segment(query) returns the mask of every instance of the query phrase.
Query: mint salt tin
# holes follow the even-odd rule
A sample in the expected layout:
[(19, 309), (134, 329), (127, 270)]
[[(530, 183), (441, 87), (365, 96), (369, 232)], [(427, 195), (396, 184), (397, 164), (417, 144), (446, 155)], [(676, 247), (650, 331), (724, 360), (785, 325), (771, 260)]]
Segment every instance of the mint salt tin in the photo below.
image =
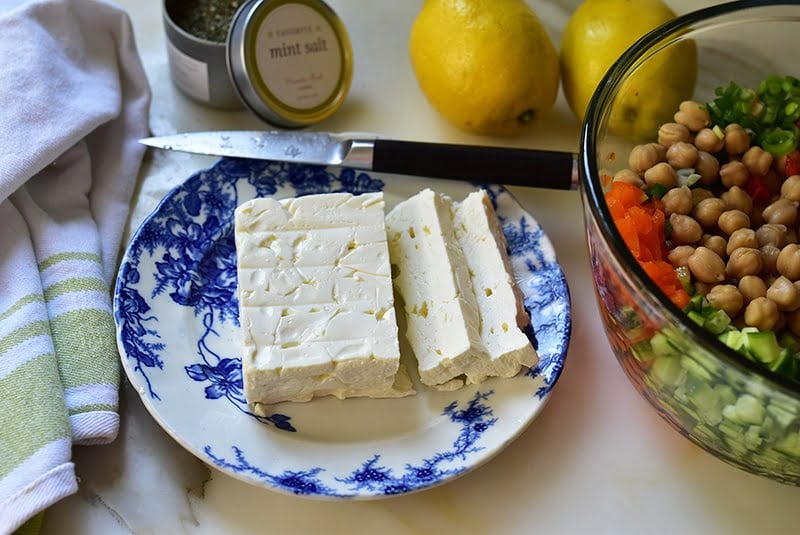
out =
[(277, 126), (288, 128), (299, 128), (316, 123), (330, 116), (341, 106), (349, 91), (353, 72), (352, 48), (345, 27), (332, 9), (321, 0), (254, 0), (244, 4), (234, 15), (227, 41), (227, 63), (231, 81), (242, 102), (262, 119)]

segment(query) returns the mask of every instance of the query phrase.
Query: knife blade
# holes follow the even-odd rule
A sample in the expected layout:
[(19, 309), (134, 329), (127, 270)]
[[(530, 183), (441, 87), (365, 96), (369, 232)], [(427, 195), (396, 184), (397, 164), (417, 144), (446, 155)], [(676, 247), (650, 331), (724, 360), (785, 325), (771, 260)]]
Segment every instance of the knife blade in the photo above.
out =
[(503, 147), (436, 143), (385, 139), (377, 136), (314, 132), (276, 131), (209, 131), (185, 133), (140, 139), (140, 143), (155, 148), (224, 157), (236, 157), (319, 165), (347, 167), (378, 172), (416, 176), (554, 189), (576, 189), (578, 180), (577, 159), (574, 153)]

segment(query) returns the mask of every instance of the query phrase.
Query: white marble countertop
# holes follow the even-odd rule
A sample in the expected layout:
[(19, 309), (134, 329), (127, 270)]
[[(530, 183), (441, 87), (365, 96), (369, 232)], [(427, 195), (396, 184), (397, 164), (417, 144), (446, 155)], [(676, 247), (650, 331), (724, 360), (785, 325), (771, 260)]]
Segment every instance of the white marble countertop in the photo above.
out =
[[(578, 192), (511, 188), (526, 210), (537, 218), (553, 242), (572, 290), (573, 335), (565, 369), (545, 410), (522, 435), (489, 463), (446, 485), (415, 494), (383, 500), (360, 502), (325, 502), (287, 496), (246, 484), (209, 468), (179, 446), (147, 413), (134, 389), (123, 387), (121, 433), (114, 445), (76, 449), (74, 456), (81, 482), (79, 493), (55, 505), (46, 515), (43, 534), (182, 533), (345, 533), (349, 534), (474, 533), (797, 533), (800, 490), (744, 473), (706, 454), (670, 429), (631, 386), (613, 357), (601, 325), (591, 281)], [(477, 138), (456, 131), (434, 114), (416, 85), (406, 53), (408, 30), (422, 0), (368, 3), (357, 0), (328, 0), (348, 27), (355, 52), (355, 74), (349, 98), (339, 113), (315, 128), (334, 131), (369, 131), (396, 138), (446, 142), (503, 144), (576, 152), (580, 128), (560, 95), (556, 107), (528, 136), (506, 140)], [(120, 0), (131, 15), (138, 44), (153, 91), (151, 126), (155, 134), (221, 128), (267, 128), (248, 112), (215, 111), (190, 102), (174, 88), (169, 78), (159, 1), (153, 0)], [(128, 237), (167, 191), (214, 159), (173, 153), (153, 153), (147, 157), (127, 233)], [(531, 0), (531, 4), (546, 23), (556, 43), (576, 0)], [(715, 2), (669, 1), (678, 12)]]

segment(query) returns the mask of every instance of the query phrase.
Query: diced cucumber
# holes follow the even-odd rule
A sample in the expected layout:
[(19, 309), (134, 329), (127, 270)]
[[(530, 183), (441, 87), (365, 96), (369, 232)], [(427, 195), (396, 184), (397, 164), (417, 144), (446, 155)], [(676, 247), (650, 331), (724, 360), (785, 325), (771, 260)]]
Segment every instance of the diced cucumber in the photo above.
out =
[(689, 398), (697, 409), (702, 421), (712, 425), (718, 424), (722, 418), (722, 406), (719, 396), (708, 383), (700, 383), (693, 391), (688, 393)]
[(797, 415), (781, 406), (771, 402), (766, 408), (766, 412), (772, 417), (781, 428), (788, 429), (797, 419)]
[[(756, 460), (761, 468), (781, 471), (789, 462), (784, 455), (800, 460), (800, 410), (792, 399), (770, 392), (766, 386), (756, 382), (743, 384), (742, 369), (718, 364), (714, 355), (694, 343), (685, 331), (673, 325), (664, 327), (647, 341), (636, 343), (634, 350), (642, 353), (636, 357), (652, 359), (646, 378), (660, 393), (666, 411), (683, 421), (698, 439), (708, 444), (717, 444), (731, 456)], [(773, 332), (760, 332), (753, 327), (733, 328), (727, 315), (720, 315), (700, 296), (694, 296), (686, 310), (693, 320), (715, 333), (720, 341), (751, 360), (765, 364), (776, 371), (800, 374), (800, 350), (800, 343), (796, 337), (785, 341)]]
[(731, 319), (723, 310), (716, 310), (706, 317), (705, 322), (702, 324), (704, 328), (713, 334), (719, 334), (726, 330), (731, 323)]
[(672, 357), (680, 355), (680, 353), (670, 341), (666, 335), (662, 333), (657, 333), (651, 338), (650, 343), (653, 353), (658, 356)]
[(761, 424), (765, 416), (765, 407), (759, 399), (749, 394), (741, 394), (734, 405), (728, 405), (724, 407), (722, 413), (724, 417), (732, 422), (743, 424)]
[(720, 402), (724, 405), (729, 405), (735, 403), (736, 399), (736, 394), (730, 386), (726, 384), (719, 384), (714, 387), (715, 391), (719, 397)]
[(786, 435), (774, 445), (776, 450), (793, 457), (800, 457), (800, 432), (793, 432)]
[(683, 373), (683, 369), (679, 359), (674, 357), (661, 356), (654, 359), (650, 372), (652, 379), (661, 385), (669, 387), (674, 387), (681, 383)]
[(761, 432), (761, 426), (753, 425), (747, 428), (743, 436), (743, 442), (746, 447), (751, 450), (756, 450), (760, 447), (763, 442), (763, 440), (760, 434)]
[(732, 349), (736, 351), (740, 351), (744, 347), (746, 335), (740, 331), (732, 330), (721, 334), (719, 337), (720, 341)]
[(701, 312), (693, 310), (687, 311), (687, 316), (693, 321), (700, 326), (704, 326), (705, 320), (705, 316)]
[(757, 331), (746, 335), (745, 344), (746, 350), (757, 360), (762, 363), (769, 364), (777, 360), (781, 352), (775, 333), (770, 331), (761, 332)]
[(769, 364), (769, 368), (773, 371), (783, 376), (792, 377), (798, 376), (798, 369), (800, 366), (800, 360), (796, 354), (792, 353), (789, 349), (785, 348), (780, 351), (780, 352), (777, 358)]
[(680, 360), (682, 365), (690, 374), (694, 375), (703, 380), (708, 381), (712, 380), (712, 375), (706, 368), (699, 364), (696, 360), (689, 356), (682, 356)]
[(724, 435), (733, 439), (737, 441), (741, 440), (744, 430), (743, 426), (732, 422), (731, 420), (722, 420), (718, 426), (718, 430)]

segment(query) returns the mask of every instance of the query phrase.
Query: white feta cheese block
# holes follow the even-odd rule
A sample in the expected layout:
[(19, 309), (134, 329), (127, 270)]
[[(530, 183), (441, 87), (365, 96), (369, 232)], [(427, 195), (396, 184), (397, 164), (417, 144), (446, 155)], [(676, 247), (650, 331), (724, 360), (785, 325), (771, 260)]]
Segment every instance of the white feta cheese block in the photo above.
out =
[(421, 383), (432, 386), (447, 384), (447, 388), (453, 388), (454, 381), (462, 385), (464, 380), (475, 383), (484, 377), (483, 362), (489, 358), (480, 336), (480, 317), (464, 255), (455, 237), (451, 207), (452, 201), (447, 197), (426, 189), (397, 205), (386, 217), (390, 254), (394, 268), (394, 285), (402, 299), (407, 322), (406, 335), (416, 357)]
[(491, 202), (484, 189), (470, 193), (462, 202), (454, 204), (454, 222), (455, 234), (468, 266), (481, 320), (480, 325), (480, 337), (491, 358), (482, 361), (474, 375), (509, 377), (516, 375), (524, 367), (534, 367), (538, 362), (538, 354), (521, 328), (529, 325), (530, 319), (524, 307), (522, 295), (515, 281), (507, 251), (507, 242)]
[(308, 195), (279, 201), (271, 198), (257, 198), (241, 204), (235, 212), (235, 237), (238, 267), (238, 293), (243, 349), (242, 361), (245, 397), (258, 413), (264, 406), (284, 401), (307, 401), (317, 396), (331, 395), (341, 398), (358, 396), (381, 397), (399, 397), (415, 393), (399, 362), (400, 355), (384, 215), (383, 193), (369, 193), (356, 196), (346, 193)]

